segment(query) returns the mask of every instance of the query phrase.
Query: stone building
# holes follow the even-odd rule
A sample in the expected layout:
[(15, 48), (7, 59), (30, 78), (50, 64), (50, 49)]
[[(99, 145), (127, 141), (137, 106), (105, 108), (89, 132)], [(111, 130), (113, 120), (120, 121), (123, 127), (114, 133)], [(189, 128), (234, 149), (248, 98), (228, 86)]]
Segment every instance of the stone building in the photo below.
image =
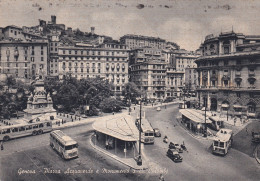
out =
[(200, 48), (202, 56), (196, 60), (197, 66), (199, 86), (197, 88), (198, 95), (201, 105), (205, 107), (205, 100), (207, 100), (207, 105), (210, 110), (226, 113), (239, 117), (259, 117), (260, 113), (260, 84), (257, 76), (260, 75), (260, 36), (245, 35), (240, 33), (236, 33), (232, 31), (232, 32), (221, 33), (219, 36), (210, 35), (206, 37), (204, 42), (201, 44)]
[(187, 67), (185, 70), (185, 80), (184, 84), (185, 84), (184, 88), (187, 93), (191, 95), (195, 96), (195, 92), (198, 85), (198, 76), (197, 69), (195, 68), (191, 68)]
[(24, 41), (6, 40), (0, 41), (0, 74), (12, 75), (14, 77), (23, 81), (28, 81), (32, 79), (35, 79), (36, 73), (38, 69), (42, 69), (45, 75), (47, 75), (47, 68), (48, 52), (47, 47), (48, 49), (48, 41), (41, 39), (43, 40)]
[(165, 49), (166, 45), (166, 40), (159, 38), (146, 36), (138, 35), (137, 35), (128, 34), (121, 37), (120, 38), (120, 43), (123, 44), (127, 45), (127, 48), (132, 49), (146, 47), (150, 47), (160, 49)]
[(115, 92), (121, 93), (125, 84), (128, 82), (128, 50), (125, 45), (117, 44), (111, 44), (107, 43), (109, 44), (104, 44), (98, 47), (94, 47), (84, 46), (84, 44), (73, 46), (66, 46), (60, 47), (58, 51), (59, 69), (59, 78), (62, 79), (69, 73), (74, 77), (78, 79), (85, 78), (92, 78), (99, 77), (103, 78), (107, 80), (115, 85)]

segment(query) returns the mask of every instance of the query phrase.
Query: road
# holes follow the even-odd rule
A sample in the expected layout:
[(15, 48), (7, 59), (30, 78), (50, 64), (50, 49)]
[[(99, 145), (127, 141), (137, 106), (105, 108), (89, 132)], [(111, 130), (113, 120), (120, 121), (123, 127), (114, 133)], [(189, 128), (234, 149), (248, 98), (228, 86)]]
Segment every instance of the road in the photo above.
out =
[[(224, 157), (212, 155), (210, 149), (211, 141), (200, 139), (199, 140), (193, 137), (176, 122), (176, 117), (178, 113), (177, 105), (168, 105), (166, 110), (163, 106), (160, 112), (156, 112), (156, 108), (146, 109), (146, 116), (153, 126), (159, 128), (162, 133), (162, 138), (155, 138), (155, 145), (145, 145), (143, 149), (143, 154), (149, 162), (150, 169), (140, 173), (135, 173), (126, 166), (103, 154), (94, 150), (88, 142), (93, 131), (91, 124), (70, 128), (62, 130), (67, 134), (76, 140), (79, 144), (79, 158), (67, 161), (62, 160), (60, 156), (49, 147), (49, 134), (28, 137), (12, 140), (4, 144), (4, 151), (0, 151), (0, 181), (24, 180), (28, 181), (41, 180), (45, 181), (60, 180), (66, 181), (73, 180), (77, 181), (100, 180), (125, 180), (140, 180), (157, 181), (161, 171), (168, 171), (164, 175), (165, 181), (178, 180), (258, 180), (260, 177), (259, 166), (253, 158), (235, 149), (231, 149), (228, 154)], [(162, 140), (164, 135), (167, 135), (170, 141), (177, 143), (181, 143), (184, 141), (189, 151), (181, 154), (184, 159), (182, 163), (175, 163), (166, 156), (167, 146)], [(66, 174), (66, 169), (75, 170), (85, 170), (90, 173)], [(120, 170), (127, 173), (101, 173), (108, 170), (111, 172)], [(34, 173), (22, 173), (23, 170), (29, 171)]]
[[(4, 151), (0, 151), (0, 181), (14, 181), (18, 180), (31, 181), (52, 181), (56, 180), (69, 181), (78, 181), (101, 180), (107, 181), (116, 180), (120, 181), (125, 180), (154, 180), (155, 176), (153, 175), (147, 175), (140, 173), (134, 173), (126, 166), (113, 159), (95, 151), (90, 144), (89, 140), (93, 130), (91, 124), (86, 124), (88, 125), (64, 129), (63, 131), (74, 139), (79, 143), (79, 158), (67, 161), (65, 161), (55, 152), (49, 147), (49, 133), (41, 135), (27, 137), (9, 141), (4, 144)], [(67, 169), (74, 170), (86, 170), (91, 173), (66, 174)], [(119, 171), (125, 172), (129, 171), (131, 173), (105, 173), (108, 172)], [(34, 173), (24, 173), (18, 174), (24, 170), (32, 172)], [(99, 169), (99, 173), (95, 173), (98, 171)]]
[[(210, 148), (211, 144), (210, 140), (199, 139), (199, 140), (193, 137), (182, 127), (181, 127), (175, 119), (178, 113), (177, 105), (170, 105), (165, 109), (163, 105), (161, 111), (156, 111), (156, 108), (146, 109), (146, 116), (154, 128), (156, 127), (160, 129), (162, 133), (162, 138), (156, 138), (154, 145), (144, 145), (144, 153), (146, 157), (151, 159), (152, 163), (155, 167), (168, 168), (168, 173), (164, 176), (166, 180), (242, 180), (259, 180), (260, 176), (259, 167), (256, 162), (255, 159), (235, 149), (230, 149), (229, 153), (225, 157), (213, 155)], [(168, 145), (162, 142), (164, 135), (167, 135), (170, 141), (181, 144), (184, 141), (188, 151), (181, 154), (183, 157), (183, 163), (175, 163), (166, 156), (167, 149)]]

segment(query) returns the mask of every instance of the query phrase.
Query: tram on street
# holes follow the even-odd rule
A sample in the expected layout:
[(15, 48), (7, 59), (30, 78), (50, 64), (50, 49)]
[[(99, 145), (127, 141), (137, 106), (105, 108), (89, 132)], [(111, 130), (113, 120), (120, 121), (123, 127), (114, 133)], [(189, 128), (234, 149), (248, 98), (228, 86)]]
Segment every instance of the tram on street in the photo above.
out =
[(78, 143), (70, 137), (65, 134), (61, 131), (59, 130), (55, 130), (50, 133), (50, 146), (60, 154), (63, 159), (69, 159), (73, 158), (78, 157)]
[(40, 118), (36, 118), (35, 121), (36, 122), (32, 122), (35, 120), (31, 120), (28, 122), (26, 122), (19, 124), (7, 126), (1, 126), (0, 129), (0, 141), (7, 141), (11, 139), (27, 136), (32, 135), (40, 135), (40, 134), (52, 131), (52, 121), (50, 120), (46, 120), (46, 119), (41, 121)]
[(228, 129), (220, 129), (216, 134), (216, 135), (213, 140), (212, 151), (213, 155), (214, 154), (226, 155), (228, 152), (229, 148), (231, 148), (233, 140), (233, 134), (232, 130)]
[[(141, 142), (148, 144), (153, 144), (154, 142), (154, 131), (150, 123), (149, 122), (146, 118), (142, 118), (141, 121)], [(140, 121), (139, 117), (136, 121), (136, 126), (139, 128)]]

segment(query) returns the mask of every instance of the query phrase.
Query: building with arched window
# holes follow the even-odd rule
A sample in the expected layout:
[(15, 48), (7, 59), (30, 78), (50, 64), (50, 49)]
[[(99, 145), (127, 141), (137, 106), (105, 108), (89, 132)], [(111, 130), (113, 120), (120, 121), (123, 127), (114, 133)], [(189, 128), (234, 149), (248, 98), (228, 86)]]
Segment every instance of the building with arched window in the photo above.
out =
[(231, 115), (239, 117), (245, 116), (250, 117), (256, 117), (260, 116), (260, 84), (257, 75), (260, 75), (260, 36), (250, 35), (245, 35), (240, 33), (236, 33), (232, 32), (221, 33), (219, 36), (208, 35), (200, 46), (201, 56), (196, 60), (198, 76), (198, 83), (197, 90), (199, 101), (201, 106), (205, 106), (205, 100), (207, 100), (207, 105), (210, 110), (221, 112), (227, 112)]

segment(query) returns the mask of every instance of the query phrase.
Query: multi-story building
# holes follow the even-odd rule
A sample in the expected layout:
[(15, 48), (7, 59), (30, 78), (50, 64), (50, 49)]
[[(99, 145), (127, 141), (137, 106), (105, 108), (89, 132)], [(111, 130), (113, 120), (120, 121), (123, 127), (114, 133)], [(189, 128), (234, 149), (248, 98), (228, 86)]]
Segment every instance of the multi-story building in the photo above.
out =
[(195, 61), (198, 56), (198, 55), (186, 50), (181, 49), (179, 50), (173, 50), (171, 54), (172, 55), (172, 59), (174, 59), (176, 70), (184, 72), (186, 68), (196, 68), (197, 66), (195, 62)]
[(155, 48), (147, 47), (136, 49), (130, 51), (130, 62), (129, 60), (131, 70), (130, 75), (130, 81), (134, 82), (141, 90), (145, 91), (148, 99), (164, 100), (167, 97), (179, 96), (178, 97), (182, 95), (182, 89), (184, 85), (184, 71), (176, 70), (176, 60), (174, 56), (174, 52), (170, 50), (164, 50)]
[(159, 38), (146, 36), (136, 35), (135, 35), (128, 34), (121, 37), (120, 38), (120, 43), (123, 44), (127, 45), (128, 48), (131, 49), (146, 47), (148, 47), (160, 49), (165, 49), (166, 45), (166, 40)]
[(197, 89), (199, 99), (201, 104), (205, 105), (207, 99), (207, 105), (210, 110), (229, 113), (230, 115), (241, 117), (241, 116), (256, 117), (260, 117), (260, 84), (257, 75), (260, 75), (260, 36), (250, 36), (239, 33), (235, 33), (231, 32), (222, 33), (216, 37), (212, 35), (207, 36), (200, 47), (201, 53), (202, 56), (196, 60), (197, 66), (199, 87)]
[(12, 76), (23, 81), (27, 81), (31, 79), (35, 79), (37, 71), (41, 69), (45, 76), (47, 73), (48, 45), (48, 40), (43, 40), (24, 41), (6, 40), (0, 41), (0, 74), (12, 75)]
[(198, 76), (197, 69), (195, 68), (186, 68), (185, 71), (185, 84), (184, 88), (186, 92), (192, 94), (190, 95), (195, 95), (195, 92), (198, 85)]
[(125, 45), (115, 44), (104, 44), (99, 47), (91, 47), (85, 46), (82, 43), (80, 47), (79, 45), (73, 46), (67, 46), (59, 47), (58, 51), (59, 69), (59, 78), (62, 79), (66, 74), (70, 73), (74, 77), (78, 79), (85, 78), (90, 78), (99, 77), (103, 78), (107, 80), (115, 85), (115, 91), (120, 93), (124, 86), (124, 84), (128, 82), (128, 50)]
[(49, 53), (48, 70), (48, 75), (51, 77), (58, 77), (59, 75), (59, 69), (58, 52), (58, 48), (59, 48), (61, 44), (60, 39), (60, 34), (58, 33), (54, 34), (52, 34), (48, 35), (49, 43)]

